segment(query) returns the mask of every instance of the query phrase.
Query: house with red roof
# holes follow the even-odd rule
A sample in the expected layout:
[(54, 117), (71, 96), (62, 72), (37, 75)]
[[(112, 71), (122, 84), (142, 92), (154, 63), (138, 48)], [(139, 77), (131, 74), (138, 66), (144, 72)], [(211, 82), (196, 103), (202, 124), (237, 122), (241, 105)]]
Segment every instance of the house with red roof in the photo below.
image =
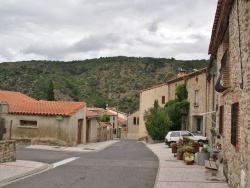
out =
[(58, 101), (52, 101), (36, 100), (23, 94), (19, 92), (7, 91), (0, 90), (0, 100), (3, 103), (8, 104), (8, 109), (6, 113), (1, 113), (1, 115), (5, 120), (5, 125), (7, 130), (5, 136), (4, 134), (4, 139), (14, 139), (18, 141), (22, 141), (39, 144), (45, 143), (44, 144), (72, 146), (94, 140), (87, 137), (86, 128), (86, 102)]

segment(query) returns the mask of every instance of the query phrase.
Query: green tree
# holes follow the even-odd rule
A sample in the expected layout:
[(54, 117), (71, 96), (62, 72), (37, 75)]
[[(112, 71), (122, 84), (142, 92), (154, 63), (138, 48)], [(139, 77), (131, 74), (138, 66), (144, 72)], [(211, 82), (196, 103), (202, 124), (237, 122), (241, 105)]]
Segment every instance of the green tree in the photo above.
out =
[(173, 124), (171, 128), (172, 131), (181, 129), (181, 120), (183, 115), (183, 111), (188, 112), (189, 110), (189, 102), (186, 100), (188, 96), (188, 92), (185, 84), (183, 84), (176, 87), (176, 99), (168, 101), (165, 106), (165, 110), (169, 116), (171, 121), (173, 122)]
[(54, 94), (54, 87), (53, 82), (51, 79), (48, 86), (47, 96), (46, 100), (51, 101), (55, 101)]
[(176, 89), (176, 93), (175, 91), (178, 100), (180, 101), (185, 100), (188, 98), (188, 92), (186, 88), (186, 85), (185, 84), (181, 84), (177, 86)]
[(106, 114), (105, 114), (97, 119), (99, 120), (97, 121), (102, 122), (109, 122), (110, 120), (110, 116)]
[(165, 109), (160, 107), (157, 100), (155, 100), (154, 103), (154, 107), (149, 109), (144, 112), (144, 116), (143, 116), (145, 123), (147, 131), (150, 136), (153, 140), (162, 140), (164, 139), (166, 134), (169, 130), (172, 124), (169, 117), (166, 112)]

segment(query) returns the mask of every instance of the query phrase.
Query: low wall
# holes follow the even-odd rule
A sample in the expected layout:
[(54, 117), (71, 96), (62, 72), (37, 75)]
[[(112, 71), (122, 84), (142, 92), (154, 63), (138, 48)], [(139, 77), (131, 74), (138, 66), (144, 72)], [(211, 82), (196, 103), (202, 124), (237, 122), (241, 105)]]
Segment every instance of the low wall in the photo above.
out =
[(3, 141), (0, 141), (0, 163), (16, 161), (16, 141), (14, 140), (7, 140)]

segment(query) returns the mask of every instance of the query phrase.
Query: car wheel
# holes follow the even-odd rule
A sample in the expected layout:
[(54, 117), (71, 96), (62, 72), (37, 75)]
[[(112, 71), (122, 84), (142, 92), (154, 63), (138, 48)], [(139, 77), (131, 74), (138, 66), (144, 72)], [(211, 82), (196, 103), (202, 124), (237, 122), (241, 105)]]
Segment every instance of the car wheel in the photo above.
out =
[(202, 140), (201, 140), (196, 141), (203, 144), (206, 143)]

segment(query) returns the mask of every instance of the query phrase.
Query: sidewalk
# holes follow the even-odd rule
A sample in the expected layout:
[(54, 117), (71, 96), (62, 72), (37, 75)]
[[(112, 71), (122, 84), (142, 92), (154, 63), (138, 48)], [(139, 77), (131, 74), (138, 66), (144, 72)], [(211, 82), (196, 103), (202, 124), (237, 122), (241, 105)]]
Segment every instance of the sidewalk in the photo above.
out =
[[(167, 146), (163, 143), (150, 144), (144, 142), (147, 147), (158, 157), (159, 161), (159, 166), (155, 184), (155, 188), (195, 188), (212, 188), (229, 188), (226, 182), (216, 181), (209, 181), (205, 179), (205, 170), (204, 166), (195, 165), (187, 165), (182, 161), (178, 161), (171, 152), (172, 150)], [(17, 160), (16, 162), (12, 162), (4, 163), (0, 164), (0, 187), (17, 180), (36, 174), (40, 173), (53, 167), (48, 164), (38, 162)], [(111, 140), (107, 141), (98, 143), (82, 144), (75, 147), (60, 147), (40, 145), (33, 145), (26, 147), (32, 149), (43, 149), (59, 151), (91, 152), (99, 151), (119, 141), (120, 140)]]
[(199, 187), (206, 188), (230, 188), (226, 182), (218, 181), (210, 181), (205, 179), (205, 167), (194, 164), (195, 165), (187, 165), (182, 161), (178, 161), (172, 152), (171, 148), (165, 145), (165, 143), (160, 143), (152, 144), (146, 143), (146, 146), (153, 151), (159, 160), (159, 166), (155, 184), (155, 188), (184, 188), (182, 187), (189, 188), (201, 188)]

